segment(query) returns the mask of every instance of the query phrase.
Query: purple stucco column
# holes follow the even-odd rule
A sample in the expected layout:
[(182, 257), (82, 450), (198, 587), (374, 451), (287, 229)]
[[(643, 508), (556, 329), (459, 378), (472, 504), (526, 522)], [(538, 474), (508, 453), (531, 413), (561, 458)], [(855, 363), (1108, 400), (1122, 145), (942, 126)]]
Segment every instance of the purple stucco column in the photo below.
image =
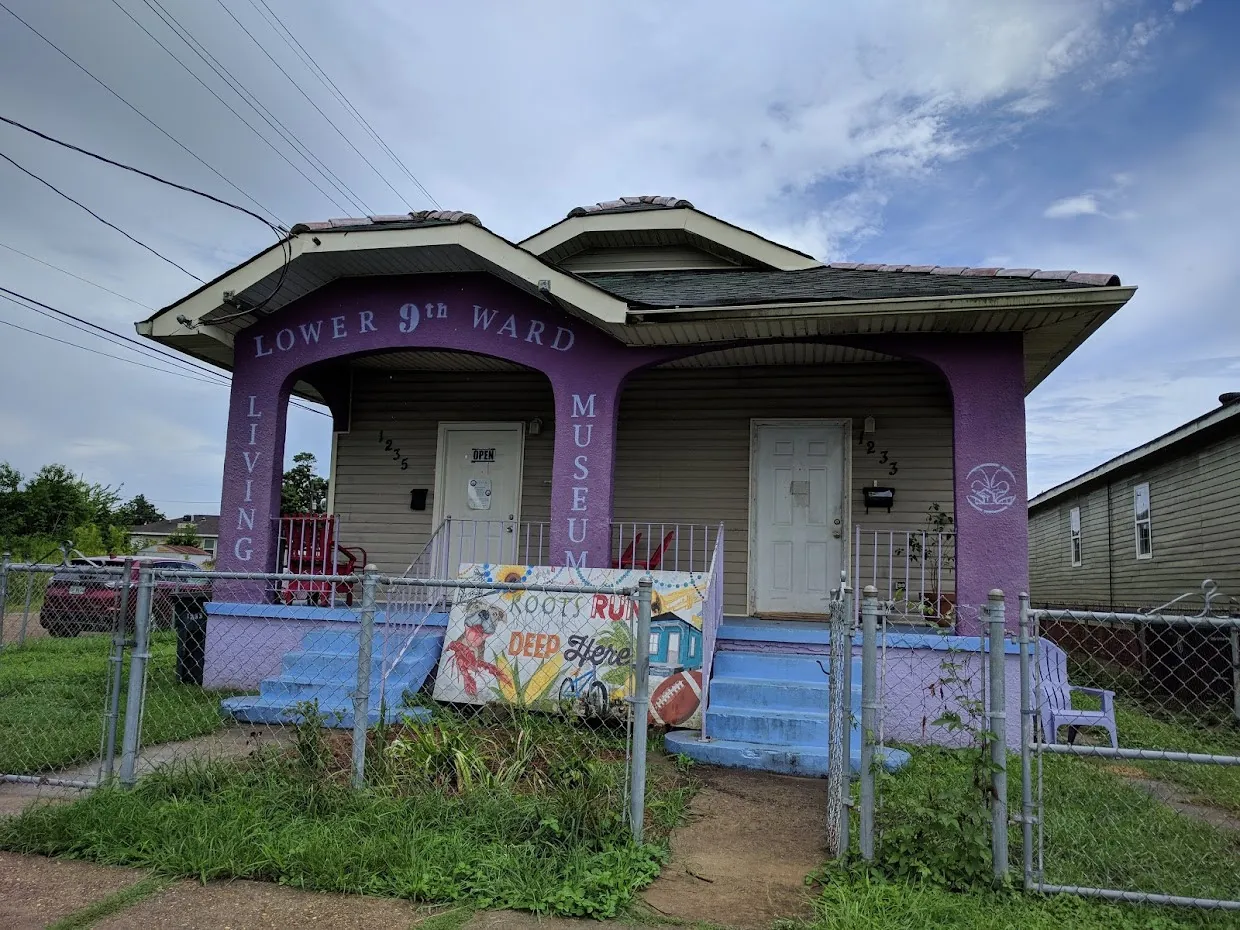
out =
[(612, 364), (578, 377), (562, 374), (551, 377), (555, 399), (555, 425), (550, 538), (552, 564), (585, 567), (610, 567), (611, 530), (615, 452), (615, 438), (619, 399), (628, 367)]
[(544, 373), (553, 385), (556, 404), (551, 536), (553, 561), (592, 567), (609, 564), (615, 421), (619, 391), (629, 371), (672, 357), (668, 350), (627, 348), (583, 320), (569, 316), (555, 306), (484, 275), (426, 275), (409, 277), (345, 279), (319, 289), (237, 334), (224, 473), (218, 566), (223, 570), (264, 571), (274, 569), (288, 393), (296, 380), (345, 359), (378, 352), (421, 349), (474, 353), (504, 359)]
[(277, 542), (273, 524), (279, 515), (289, 389), (278, 375), (274, 378), (239, 355), (232, 384), (226, 445), (216, 568), (225, 571), (270, 572), (276, 568)]
[(1006, 626), (1013, 631), (1019, 628), (1019, 594), (1028, 590), (1027, 486), (1023, 343), (1021, 333), (1009, 334), (909, 337), (894, 337), (864, 342), (877, 350), (920, 359), (940, 369), (949, 384), (953, 403), (954, 517), (956, 524), (956, 572), (957, 633), (974, 636), (983, 630), (977, 613), (992, 588), (1002, 589), (1006, 596)]

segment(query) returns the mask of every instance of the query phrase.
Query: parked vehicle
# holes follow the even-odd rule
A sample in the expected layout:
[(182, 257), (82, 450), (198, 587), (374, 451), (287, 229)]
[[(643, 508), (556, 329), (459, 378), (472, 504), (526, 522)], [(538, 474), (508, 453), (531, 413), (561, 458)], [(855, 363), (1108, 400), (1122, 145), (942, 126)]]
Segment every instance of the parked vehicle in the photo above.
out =
[[(99, 558), (95, 559), (76, 559), (54, 573), (48, 584), (40, 614), (40, 623), (51, 636), (68, 637), (85, 632), (109, 632), (116, 628), (122, 610), (124, 558)], [(157, 578), (152, 593), (152, 621), (154, 629), (171, 629), (179, 614), (197, 613), (211, 597), (211, 584), (207, 572), (191, 578)], [(193, 564), (183, 561), (136, 559), (131, 561), (131, 578), (125, 620), (127, 629), (133, 629), (137, 611), (137, 584), (140, 567), (146, 566), (156, 569), (184, 571), (196, 568)]]

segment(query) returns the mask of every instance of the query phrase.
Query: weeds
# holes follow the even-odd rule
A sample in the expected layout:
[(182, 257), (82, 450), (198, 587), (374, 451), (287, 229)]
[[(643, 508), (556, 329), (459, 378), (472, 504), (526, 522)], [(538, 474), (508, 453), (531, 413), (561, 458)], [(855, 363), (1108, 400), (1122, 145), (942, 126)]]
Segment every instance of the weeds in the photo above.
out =
[(367, 787), (357, 792), (347, 784), (347, 736), (313, 726), (309, 707), (290, 747), (269, 748), (245, 760), (185, 763), (156, 771), (130, 792), (103, 788), (73, 804), (38, 807), (0, 825), (0, 848), (149, 868), (166, 875), (266, 879), (314, 890), (394, 895), (425, 902), (459, 904), (468, 908), (505, 907), (566, 916), (615, 917), (658, 873), (666, 855), (666, 835), (685, 813), (693, 786), (671, 766), (652, 766), (649, 778), (649, 844), (634, 846), (624, 819), (625, 754), (623, 732), (596, 732), (569, 721), (501, 708), (462, 712), (436, 707), (429, 721), (397, 724), (372, 732), (372, 739), (384, 747), (382, 765), (369, 767)]

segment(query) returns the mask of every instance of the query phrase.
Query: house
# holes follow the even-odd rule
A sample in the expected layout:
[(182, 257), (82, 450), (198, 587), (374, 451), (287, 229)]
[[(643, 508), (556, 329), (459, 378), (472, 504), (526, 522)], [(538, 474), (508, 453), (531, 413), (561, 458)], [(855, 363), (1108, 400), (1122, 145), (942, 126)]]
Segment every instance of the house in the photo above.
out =
[(159, 521), (131, 527), (130, 532), (131, 544), (140, 548), (161, 544), (176, 533), (186, 524), (193, 524), (195, 532), (202, 541), (202, 548), (212, 560), (216, 553), (218, 544), (220, 519), (219, 515), (187, 514), (179, 518)]
[[(842, 577), (914, 603), (948, 604), (958, 634), (976, 633), (988, 590), (1002, 587), (1015, 625), (1017, 595), (1028, 587), (1024, 396), (1133, 295), (1113, 274), (821, 261), (672, 198), (643, 196), (585, 206), (515, 244), (464, 212), (437, 211), (300, 224), (278, 243), (137, 325), (140, 334), (232, 372), (218, 569), (261, 572), (282, 564), (291, 537), (278, 517), (288, 400), (295, 395), (327, 404), (333, 419), (327, 548), (315, 550), (327, 564), (345, 546), (386, 572), (452, 572), (464, 562), (595, 567), (629, 564), (713, 573), (711, 599), (726, 616), (760, 619), (745, 630), (776, 650), (791, 637), (801, 649), (821, 634), (791, 621), (822, 619)], [(207, 650), (243, 639), (230, 633), (262, 613), (263, 635), (274, 637), (273, 609), (287, 610), (290, 624), (329, 622), (331, 604), (247, 607), (271, 594), (252, 584), (212, 608)], [(302, 635), (291, 625), (286, 639), (247, 654), (250, 679), (220, 674), (215, 683), (246, 687)], [(951, 555), (926, 564), (928, 516), (952, 514)], [(709, 684), (712, 655), (727, 646), (727, 628), (703, 629), (703, 674)]]
[(213, 561), (213, 554), (199, 547), (184, 545), (171, 545), (162, 543), (143, 546), (134, 554), (140, 558), (158, 559), (165, 562), (176, 559), (197, 566), (202, 566)]
[(1029, 504), (1031, 596), (1035, 603), (1066, 607), (1156, 608), (1188, 592), (1200, 592), (1203, 581), (1210, 578), (1224, 595), (1240, 595), (1240, 393), (1222, 394), (1219, 407), (1147, 443), (1137, 447), (1035, 497)]

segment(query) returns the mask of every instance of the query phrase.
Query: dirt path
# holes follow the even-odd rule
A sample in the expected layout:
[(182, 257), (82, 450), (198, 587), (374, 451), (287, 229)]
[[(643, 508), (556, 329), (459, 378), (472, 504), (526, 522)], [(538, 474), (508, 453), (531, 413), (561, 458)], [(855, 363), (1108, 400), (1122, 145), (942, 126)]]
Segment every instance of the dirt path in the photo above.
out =
[(704, 785), (692, 803), (689, 824), (676, 830), (672, 838), (672, 860), (644, 896), (645, 902), (661, 915), (681, 920), (749, 928), (768, 927), (774, 920), (808, 914), (808, 893), (803, 879), (823, 862), (823, 825), (826, 809), (826, 781), (705, 767), (696, 771)]
[(1170, 808), (1183, 815), (1220, 828), (1240, 832), (1240, 819), (1229, 811), (1203, 803), (1182, 787), (1152, 778), (1140, 769), (1130, 766), (1113, 764), (1107, 768), (1122, 778), (1129, 784)]

